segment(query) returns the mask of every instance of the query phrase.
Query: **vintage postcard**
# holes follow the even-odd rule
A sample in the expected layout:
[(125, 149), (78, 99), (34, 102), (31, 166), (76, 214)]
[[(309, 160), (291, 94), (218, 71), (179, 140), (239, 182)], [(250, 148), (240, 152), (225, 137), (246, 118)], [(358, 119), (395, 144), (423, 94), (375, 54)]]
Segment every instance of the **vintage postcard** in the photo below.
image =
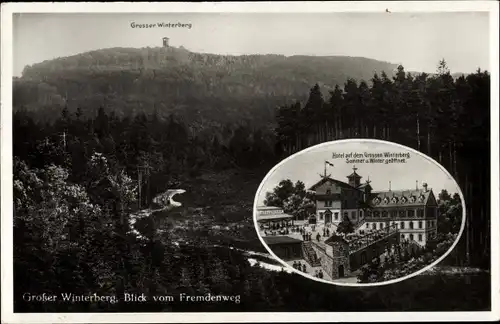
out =
[(158, 3), (10, 3), (2, 5), (1, 156), (2, 323), (243, 322), (486, 321), (499, 320), (499, 258), (498, 3), (493, 1), (399, 2), (348, 2)]

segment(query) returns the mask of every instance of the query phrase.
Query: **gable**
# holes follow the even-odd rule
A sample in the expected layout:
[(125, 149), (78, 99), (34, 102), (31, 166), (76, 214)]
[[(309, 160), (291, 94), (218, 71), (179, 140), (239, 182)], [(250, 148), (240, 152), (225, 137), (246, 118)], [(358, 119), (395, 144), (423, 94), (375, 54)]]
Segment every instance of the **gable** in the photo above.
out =
[(329, 181), (331, 180), (328, 178), (322, 178), (322, 179), (309, 188), (309, 190), (313, 191), (317, 191), (315, 190)]
[(324, 194), (329, 190), (330, 190), (330, 194), (337, 194), (341, 192), (341, 188), (334, 182), (329, 180), (316, 187), (316, 193), (320, 194)]
[(324, 178), (309, 188), (309, 190), (314, 191), (320, 191), (323, 193), (328, 189), (330, 189), (332, 193), (339, 193), (344, 189), (355, 190), (359, 190), (347, 183), (343, 182), (342, 181), (330, 178)]

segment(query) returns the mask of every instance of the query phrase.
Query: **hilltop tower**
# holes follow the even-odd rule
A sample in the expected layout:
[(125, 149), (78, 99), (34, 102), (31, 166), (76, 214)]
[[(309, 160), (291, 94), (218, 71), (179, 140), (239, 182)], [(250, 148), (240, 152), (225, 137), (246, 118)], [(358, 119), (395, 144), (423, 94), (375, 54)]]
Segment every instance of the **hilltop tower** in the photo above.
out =
[(357, 168), (354, 165), (353, 169), (353, 173), (348, 176), (347, 175), (349, 185), (356, 188), (360, 186), (360, 179), (363, 178), (356, 173)]
[(169, 38), (167, 37), (163, 37), (163, 47), (169, 47)]

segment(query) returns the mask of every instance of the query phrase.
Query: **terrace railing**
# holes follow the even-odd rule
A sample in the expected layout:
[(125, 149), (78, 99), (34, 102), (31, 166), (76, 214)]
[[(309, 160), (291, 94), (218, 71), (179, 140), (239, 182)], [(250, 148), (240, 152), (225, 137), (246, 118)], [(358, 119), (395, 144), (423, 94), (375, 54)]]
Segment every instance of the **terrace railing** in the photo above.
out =
[(349, 241), (349, 250), (350, 254), (354, 253), (373, 244), (374, 243), (393, 235), (399, 231), (397, 224), (393, 224), (384, 228), (370, 233), (362, 236), (351, 241)]

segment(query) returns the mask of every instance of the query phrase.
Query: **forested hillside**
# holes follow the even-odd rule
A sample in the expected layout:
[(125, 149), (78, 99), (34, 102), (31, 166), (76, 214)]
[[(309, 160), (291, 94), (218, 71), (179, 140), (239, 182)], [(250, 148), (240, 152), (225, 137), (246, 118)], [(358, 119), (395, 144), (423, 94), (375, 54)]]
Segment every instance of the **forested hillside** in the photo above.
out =
[(37, 117), (52, 121), (59, 116), (60, 109), (66, 105), (71, 113), (80, 107), (85, 117), (96, 116), (98, 106), (105, 106), (119, 116), (128, 116), (143, 112), (147, 114), (157, 111), (166, 115), (173, 113), (188, 122), (191, 128), (202, 128), (212, 125), (218, 126), (222, 123), (248, 121), (260, 125), (271, 122), (276, 107), (293, 101), (306, 99), (311, 84), (319, 83), (325, 91), (337, 85), (342, 85), (349, 77), (367, 80), (372, 77), (374, 72), (393, 71), (396, 65), (365, 58), (349, 57), (330, 57), (263, 55), (230, 56), (194, 53), (181, 48), (113, 48), (94, 51), (44, 62), (26, 67), (21, 78), (14, 79), (14, 107), (38, 112)]

